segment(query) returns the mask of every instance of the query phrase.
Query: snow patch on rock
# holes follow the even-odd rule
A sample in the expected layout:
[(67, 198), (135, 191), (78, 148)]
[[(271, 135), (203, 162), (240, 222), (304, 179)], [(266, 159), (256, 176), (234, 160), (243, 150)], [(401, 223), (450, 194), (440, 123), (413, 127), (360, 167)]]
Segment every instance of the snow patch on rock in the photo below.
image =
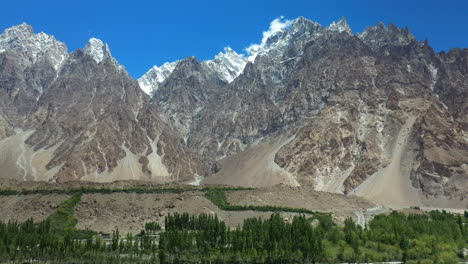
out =
[(347, 22), (346, 18), (344, 16), (342, 19), (337, 22), (335, 21), (332, 22), (327, 29), (330, 31), (335, 31), (341, 33), (341, 32), (345, 32), (351, 35), (353, 34), (351, 29)]
[(84, 49), (84, 52), (90, 55), (97, 62), (95, 63), (100, 63), (106, 58), (111, 57), (111, 53), (107, 44), (105, 44), (102, 40), (94, 38), (91, 38), (88, 42)]
[(116, 59), (112, 56), (110, 49), (107, 43), (105, 43), (101, 40), (96, 38), (91, 38), (86, 45), (83, 51), (87, 54), (91, 56), (96, 62), (98, 64), (104, 61), (109, 60), (116, 67), (117, 71), (121, 72), (122, 73), (126, 73), (125, 68), (124, 66), (120, 65)]
[(146, 73), (137, 80), (139, 84), (141, 89), (147, 94), (151, 96), (157, 91), (161, 83), (173, 72), (179, 61), (173, 62), (167, 62), (160, 66), (154, 66)]
[(0, 36), (0, 53), (11, 50), (23, 55), (27, 58), (24, 62), (26, 67), (36, 62), (40, 59), (45, 59), (49, 60), (53, 67), (58, 70), (68, 56), (67, 46), (63, 43), (56, 40), (54, 36), (43, 33), (34, 34), (33, 27), (23, 22), (22, 24), (8, 28)]
[(284, 18), (283, 16), (279, 16), (281, 17), (275, 19), (271, 22), (268, 30), (263, 32), (262, 34), (262, 38), (261, 43), (257, 44), (252, 44), (244, 50), (249, 54), (248, 61), (253, 62), (258, 54), (263, 50), (265, 46), (267, 46), (269, 38), (276, 35), (292, 25), (293, 21), (285, 19)]
[(247, 62), (247, 58), (244, 57), (244, 55), (239, 54), (229, 47), (225, 47), (223, 52), (218, 53), (213, 60), (207, 60), (202, 63), (209, 68), (213, 72), (218, 75), (220, 79), (228, 83), (232, 82), (235, 78), (241, 74)]

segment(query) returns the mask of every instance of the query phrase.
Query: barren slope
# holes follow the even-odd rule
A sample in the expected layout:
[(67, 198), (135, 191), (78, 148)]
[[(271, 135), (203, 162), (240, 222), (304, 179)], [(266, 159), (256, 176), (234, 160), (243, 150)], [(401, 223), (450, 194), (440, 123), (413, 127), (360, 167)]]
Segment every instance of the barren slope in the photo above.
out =
[(416, 117), (410, 117), (403, 126), (398, 134), (391, 156), (391, 161), (389, 165), (375, 173), (357, 188), (355, 192), (356, 194), (376, 203), (392, 206), (407, 206), (416, 205), (421, 206), (422, 202), (420, 196), (419, 191), (412, 186), (410, 179), (410, 171), (413, 160), (411, 159), (403, 160), (403, 152), (408, 150), (408, 139), (411, 134), (412, 128), (416, 120)]
[(292, 186), (299, 186), (299, 184), (292, 175), (275, 163), (274, 158), (279, 149), (284, 145), (290, 142), (294, 137), (286, 133), (282, 135), (273, 136), (259, 142), (251, 145), (241, 152), (237, 154), (228, 157), (218, 162), (222, 170), (202, 181), (202, 184), (225, 184), (234, 186), (263, 187), (273, 186), (279, 184), (284, 184)]
[(5, 196), (0, 196), (0, 221), (7, 222), (11, 220), (22, 222), (32, 217), (36, 221), (41, 221), (46, 219), (49, 215), (53, 214), (62, 202), (69, 198), (67, 195), (44, 195), (35, 194), (31, 195)]

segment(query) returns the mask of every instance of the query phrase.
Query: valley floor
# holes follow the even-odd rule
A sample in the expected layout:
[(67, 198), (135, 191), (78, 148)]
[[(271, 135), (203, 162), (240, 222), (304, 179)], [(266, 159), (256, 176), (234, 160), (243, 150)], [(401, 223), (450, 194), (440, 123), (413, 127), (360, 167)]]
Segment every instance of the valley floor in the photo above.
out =
[[(192, 215), (207, 214), (214, 214), (233, 228), (242, 224), (244, 219), (258, 217), (265, 219), (269, 218), (274, 212), (249, 210), (235, 211), (227, 211), (221, 209), (206, 197), (203, 187), (192, 187), (181, 185), (158, 185), (133, 182), (116, 182), (107, 184), (91, 183), (68, 183), (60, 185), (56, 185), (39, 182), (23, 182), (11, 180), (1, 180), (0, 189), (28, 190), (33, 192), (14, 195), (0, 195), (0, 221), (12, 220), (23, 221), (31, 217), (36, 221), (40, 221), (52, 214), (61, 202), (72, 194), (62, 193), (68, 190), (77, 190), (81, 188), (105, 189), (146, 188), (191, 188), (179, 193), (138, 193), (134, 192), (92, 193), (84, 193), (80, 201), (74, 209), (74, 215), (78, 221), (76, 228), (81, 229), (89, 229), (105, 233), (110, 233), (118, 228), (122, 233), (135, 232), (142, 230), (146, 222), (155, 221), (163, 224), (165, 216), (176, 213), (188, 213)], [(257, 189), (245, 189), (225, 191), (228, 203), (233, 205), (272, 206), (291, 208), (301, 208), (313, 211), (331, 213), (337, 223), (343, 223), (347, 217), (356, 217), (354, 212), (374, 207), (373, 204), (359, 197), (315, 191), (307, 187), (292, 187), (284, 185)], [(288, 212), (281, 212), (281, 217), (290, 219), (298, 213)], [(34, 193), (34, 190), (42, 190), (41, 193)]]
[[(11, 180), (0, 180), (0, 190), (27, 190), (15, 195), (0, 195), (0, 221), (16, 220), (22, 222), (29, 218), (40, 222), (55, 212), (59, 205), (71, 195), (70, 190), (90, 189), (98, 191), (85, 193), (74, 209), (78, 229), (88, 229), (104, 233), (110, 233), (118, 228), (122, 233), (137, 232), (143, 229), (146, 222), (155, 221), (163, 225), (165, 217), (170, 214), (179, 213), (187, 213), (191, 215), (208, 214), (216, 215), (227, 224), (233, 228), (242, 224), (245, 219), (256, 217), (266, 219), (273, 215), (272, 211), (245, 210), (233, 211), (223, 210), (206, 197), (206, 187), (195, 187), (183, 185), (158, 185), (133, 181), (129, 181), (109, 183), (72, 182), (59, 185), (40, 182), (26, 182)], [(389, 212), (393, 209), (410, 213), (417, 213), (422, 211), (403, 207), (387, 207), (375, 204), (361, 197), (316, 191), (309, 187), (294, 187), (283, 185), (254, 189), (226, 187), (226, 200), (230, 205), (266, 207), (271, 206), (290, 208), (300, 208), (315, 212), (330, 213), (336, 223), (343, 224), (346, 218), (351, 217), (362, 227), (376, 215)], [(167, 191), (152, 193), (146, 190), (158, 190), (158, 188), (172, 188), (184, 190), (180, 192)], [(290, 219), (298, 213), (280, 211), (281, 216), (286, 219)], [(463, 209), (436, 208), (459, 213), (463, 213)], [(118, 190), (115, 192), (99, 191), (100, 189), (109, 190)], [(435, 208), (421, 208), (421, 210), (430, 210)], [(134, 191), (118, 191), (120, 190), (136, 190)]]

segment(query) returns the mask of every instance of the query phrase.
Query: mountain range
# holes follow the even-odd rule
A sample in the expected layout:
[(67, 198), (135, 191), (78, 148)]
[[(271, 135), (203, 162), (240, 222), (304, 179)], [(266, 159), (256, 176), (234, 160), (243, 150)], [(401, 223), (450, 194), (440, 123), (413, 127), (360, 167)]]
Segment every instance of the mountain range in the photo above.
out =
[(211, 60), (201, 61), (192, 57), (154, 67), (136, 81), (112, 55), (109, 46), (98, 39), (92, 38), (84, 48), (69, 53), (65, 44), (44, 33), (35, 34), (31, 26), (24, 23), (5, 30), (0, 39), (0, 177), (24, 180), (60, 182), (79, 180), (106, 182), (120, 180), (136, 180), (162, 182), (190, 182), (255, 187), (263, 187), (281, 184), (293, 186), (312, 186), (315, 190), (357, 195), (379, 203), (401, 206), (413, 205), (467, 208), (468, 201), (468, 49), (453, 49), (447, 52), (435, 52), (426, 41), (418, 41), (408, 29), (379, 23), (355, 35), (344, 18), (326, 27), (301, 16), (272, 35), (253, 52), (246, 56), (228, 47)]

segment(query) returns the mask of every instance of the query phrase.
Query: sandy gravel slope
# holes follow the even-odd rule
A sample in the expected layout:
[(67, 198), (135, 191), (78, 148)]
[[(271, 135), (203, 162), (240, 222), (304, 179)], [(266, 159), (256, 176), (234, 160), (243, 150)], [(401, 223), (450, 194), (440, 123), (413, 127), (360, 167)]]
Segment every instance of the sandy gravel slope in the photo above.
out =
[(285, 184), (291, 186), (299, 186), (299, 184), (292, 175), (282, 168), (277, 165), (274, 160), (275, 155), (282, 146), (290, 142), (294, 137), (290, 135), (277, 135), (263, 140), (239, 153), (228, 157), (220, 161), (221, 166), (221, 170), (217, 173), (203, 180), (202, 184), (224, 184), (234, 186), (259, 187), (267, 187), (279, 184)]
[(233, 204), (250, 205), (273, 205), (296, 208), (303, 208), (316, 211), (332, 213), (335, 219), (338, 223), (342, 223), (346, 217), (351, 217), (356, 218), (355, 211), (370, 208), (375, 205), (362, 198), (354, 196), (348, 196), (341, 194), (322, 192), (316, 191), (311, 187), (302, 187), (274, 186), (274, 187), (258, 189), (250, 191), (240, 191), (230, 192), (228, 195), (229, 202)]
[(417, 190), (413, 188), (409, 178), (410, 171), (406, 171), (403, 166), (405, 162), (402, 160), (403, 154), (407, 147), (408, 140), (412, 130), (413, 125), (416, 121), (416, 117), (410, 117), (400, 130), (392, 152), (392, 158), (390, 164), (370, 177), (356, 189), (356, 194), (376, 203), (392, 206), (401, 206), (422, 205), (422, 203)]
[(45, 219), (50, 215), (54, 213), (61, 203), (67, 199), (68, 195), (38, 195), (34, 194), (34, 195), (1, 196), (0, 197), (0, 220), (6, 222), (9, 220), (14, 220), (22, 222), (32, 217), (35, 221), (41, 221)]
[(83, 195), (81, 202), (75, 209), (75, 215), (78, 219), (78, 223), (77, 228), (87, 228), (105, 233), (109, 233), (118, 228), (121, 233), (125, 234), (129, 232), (135, 233), (143, 229), (146, 222), (153, 221), (160, 222), (164, 227), (164, 219), (167, 214), (177, 212), (182, 213), (186, 212), (192, 215), (197, 215), (202, 213), (211, 214), (215, 214), (231, 226), (235, 227), (241, 224), (245, 218), (259, 217), (268, 218), (272, 213), (250, 211), (236, 212), (222, 211), (204, 197), (202, 192), (188, 192), (181, 194), (125, 194), (121, 193), (109, 194), (89, 194)]

